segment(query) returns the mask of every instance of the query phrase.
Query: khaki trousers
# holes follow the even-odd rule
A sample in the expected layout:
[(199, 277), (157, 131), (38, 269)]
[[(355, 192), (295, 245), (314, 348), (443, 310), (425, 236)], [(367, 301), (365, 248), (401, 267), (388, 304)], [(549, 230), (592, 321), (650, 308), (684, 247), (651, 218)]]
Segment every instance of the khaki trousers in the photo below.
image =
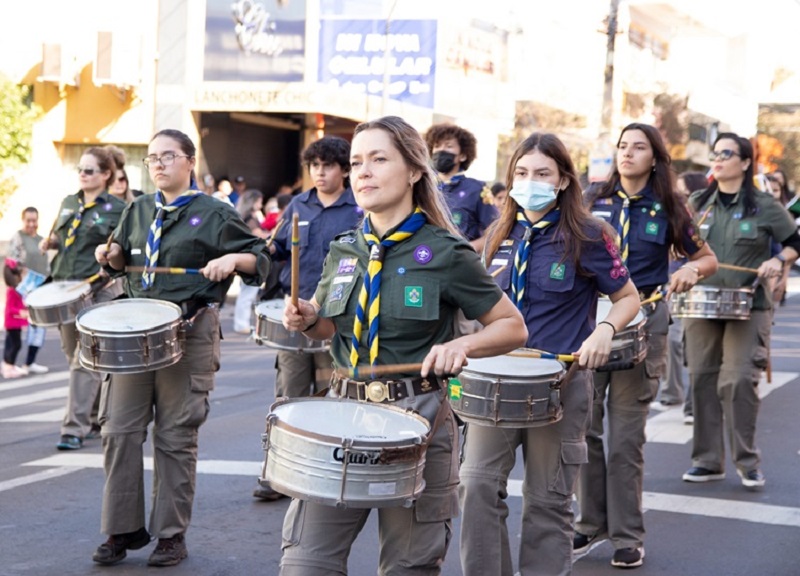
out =
[(279, 350), (275, 362), (276, 374), (275, 395), (276, 399), (283, 396), (291, 398), (305, 397), (327, 387), (331, 376), (333, 362), (329, 352), (304, 352)]

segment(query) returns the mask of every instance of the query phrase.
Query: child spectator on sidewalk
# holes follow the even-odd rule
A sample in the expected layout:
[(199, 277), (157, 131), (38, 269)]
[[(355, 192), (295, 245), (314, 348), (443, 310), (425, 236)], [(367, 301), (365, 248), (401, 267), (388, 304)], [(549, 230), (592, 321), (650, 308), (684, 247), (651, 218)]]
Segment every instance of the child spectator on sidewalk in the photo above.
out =
[(22, 296), (17, 292), (16, 288), (22, 280), (22, 272), (21, 267), (17, 261), (6, 257), (3, 270), (3, 274), (6, 287), (6, 297), (4, 327), (6, 332), (3, 361), (0, 370), (3, 378), (9, 379), (25, 376), (26, 372), (15, 365), (16, 359), (21, 347), (21, 330), (28, 324), (27, 313)]

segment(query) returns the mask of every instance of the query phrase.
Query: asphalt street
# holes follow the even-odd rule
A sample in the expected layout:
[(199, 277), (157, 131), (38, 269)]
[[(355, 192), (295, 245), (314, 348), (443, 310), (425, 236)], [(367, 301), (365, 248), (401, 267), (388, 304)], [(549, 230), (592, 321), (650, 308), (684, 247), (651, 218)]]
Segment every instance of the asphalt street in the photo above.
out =
[[(92, 550), (106, 538), (99, 531), (103, 473), (100, 440), (88, 441), (83, 449), (72, 452), (55, 451), (67, 392), (67, 363), (60, 350), (57, 331), (50, 328), (38, 362), (51, 368), (50, 374), (0, 382), (0, 576), (168, 573), (173, 576), (273, 575), (278, 573), (282, 520), (289, 500), (267, 503), (251, 497), (264, 456), (260, 438), (273, 397), (275, 352), (231, 331), (232, 305), (223, 308), (223, 365), (217, 377), (209, 419), (201, 429), (197, 489), (193, 520), (186, 537), (190, 556), (176, 568), (147, 568), (146, 561), (152, 547), (129, 552), (127, 559), (113, 567), (102, 567), (91, 562)], [(729, 461), (724, 481), (698, 485), (681, 482), (681, 474), (690, 466), (691, 426), (684, 425), (680, 408), (652, 411), (649, 419), (644, 502), (647, 533), (645, 565), (637, 570), (640, 575), (800, 575), (796, 561), (800, 535), (800, 425), (797, 415), (800, 397), (800, 280), (794, 277), (792, 297), (776, 313), (772, 342), (772, 382), (760, 384), (763, 399), (757, 433), (767, 482), (763, 492), (745, 492)], [(354, 576), (376, 574), (377, 524), (374, 512), (352, 550), (349, 569)], [(613, 550), (607, 541), (574, 563), (574, 574), (598, 576), (620, 573), (609, 565)], [(511, 512), (508, 520), (514, 555), (518, 547), (521, 506), (520, 489), (522, 474), (517, 465), (509, 487)], [(447, 576), (461, 575), (457, 541), (459, 521), (441, 574)], [(152, 477), (149, 471), (146, 477), (148, 491)]]

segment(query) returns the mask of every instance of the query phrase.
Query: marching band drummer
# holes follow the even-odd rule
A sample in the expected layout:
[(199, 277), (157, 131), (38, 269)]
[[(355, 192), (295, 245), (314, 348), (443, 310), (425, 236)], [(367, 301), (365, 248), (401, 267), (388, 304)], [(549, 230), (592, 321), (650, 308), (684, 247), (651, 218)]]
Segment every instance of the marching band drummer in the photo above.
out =
[[(762, 281), (756, 288), (749, 320), (685, 319), (686, 357), (692, 386), (694, 417), (692, 466), (682, 477), (685, 482), (704, 482), (723, 479), (725, 464), (724, 434), (728, 437), (733, 461), (746, 489), (760, 489), (766, 482), (760, 467), (761, 459), (755, 440), (756, 423), (759, 405), (758, 385), (761, 370), (767, 367), (771, 323), (772, 293)], [(706, 190), (694, 192), (689, 203), (696, 210), (701, 234), (725, 264), (756, 269), (758, 273), (721, 269), (714, 275), (705, 275), (702, 284), (727, 288), (751, 287), (754, 281), (781, 277), (783, 270), (798, 258), (800, 242), (796, 226), (787, 212), (770, 194), (757, 191), (753, 184), (753, 149), (749, 140), (732, 133), (722, 133), (717, 137), (711, 157), (714, 181)], [(774, 239), (782, 245), (779, 253), (771, 257), (771, 244)]]
[[(514, 466), (517, 446), (522, 446), (525, 465), (524, 500), (518, 574), (557, 576), (571, 573), (573, 528), (572, 495), (580, 464), (586, 462), (586, 431), (589, 425), (592, 390), (591, 369), (606, 363), (614, 334), (632, 320), (639, 311), (638, 294), (618, 256), (611, 228), (591, 216), (583, 205), (580, 185), (571, 159), (563, 143), (554, 134), (534, 133), (518, 145), (511, 158), (506, 179), (511, 192), (497, 222), (488, 230), (485, 257), (490, 274), (497, 270), (496, 281), (522, 312), (528, 328), (527, 346), (559, 353), (576, 353), (578, 364), (562, 387), (563, 418), (558, 422), (540, 427), (509, 428), (467, 424), (461, 469), (460, 501), (463, 517), (461, 525), (461, 563), (465, 576), (511, 576), (513, 572), (507, 525), (508, 475)], [(595, 326), (597, 302), (600, 292), (609, 294), (613, 304), (607, 317)]]
[[(125, 558), (127, 549), (140, 549), (149, 543), (152, 534), (160, 540), (147, 563), (152, 566), (178, 565), (188, 554), (184, 538), (191, 518), (195, 488), (198, 430), (206, 419), (209, 408), (208, 394), (214, 385), (214, 373), (219, 369), (220, 335), (218, 304), (223, 299), (235, 272), (248, 284), (260, 285), (268, 270), (270, 261), (263, 241), (252, 235), (234, 209), (200, 192), (194, 179), (195, 146), (186, 134), (170, 129), (158, 132), (151, 141), (144, 162), (158, 191), (136, 198), (125, 210), (110, 247), (98, 246), (95, 253), (98, 262), (119, 272), (129, 265), (144, 267), (144, 272), (128, 273), (128, 296), (168, 301), (181, 306), (186, 324), (184, 352), (178, 363), (154, 371), (112, 375), (110, 383), (104, 383), (100, 411), (106, 480), (103, 498), (101, 531), (110, 537), (94, 552), (93, 561), (111, 565)], [(149, 531), (145, 527), (143, 447), (149, 423), (153, 421), (154, 468), (153, 495)], [(151, 271), (158, 266), (198, 268), (201, 274), (169, 274)]]
[[(39, 248), (43, 253), (50, 249), (58, 250), (51, 264), (51, 276), (54, 281), (87, 279), (99, 272), (93, 249), (100, 243), (105, 243), (119, 221), (125, 204), (107, 191), (116, 176), (114, 159), (109, 151), (100, 147), (91, 147), (82, 154), (78, 168), (81, 191), (64, 198), (59, 209), (59, 216), (50, 234), (40, 242)], [(97, 423), (93, 421), (93, 412), (101, 387), (102, 374), (88, 370), (80, 365), (79, 358), (78, 333), (74, 322), (59, 325), (62, 349), (69, 363), (69, 393), (59, 441), (55, 447), (59, 450), (76, 450), (81, 448), (85, 439), (96, 438), (98, 433)], [(92, 299), (94, 303), (109, 301), (118, 295), (105, 273), (93, 285)]]
[[(367, 394), (365, 383), (343, 378), (334, 382), (333, 394), (415, 410), (433, 423), (441, 406), (446, 413), (428, 448), (424, 473), (426, 487), (413, 506), (379, 509), (380, 547), (378, 572), (383, 575), (439, 574), (452, 532), (451, 518), (457, 515), (458, 453), (457, 426), (445, 398), (445, 374), (458, 373), (468, 358), (501, 355), (523, 344), (527, 335), (521, 315), (488, 275), (477, 254), (453, 227), (430, 165), (425, 143), (417, 131), (399, 117), (386, 117), (357, 125), (351, 147), (351, 180), (357, 202), (367, 214), (361, 229), (338, 236), (326, 260), (321, 280), (312, 301), (299, 300), (299, 309), (287, 302), (283, 324), (290, 330), (301, 330), (314, 339), (331, 339), (331, 352), (337, 367), (423, 362), (419, 373), (390, 374), (395, 384), (379, 397)], [(371, 510), (341, 509), (296, 499), (291, 504), (284, 521), (281, 575), (313, 576), (346, 574), (349, 551)], [(481, 332), (453, 339), (453, 319), (458, 309), (485, 326)]]
[[(669, 316), (667, 305), (662, 299), (645, 307), (648, 348), (645, 360), (630, 369), (594, 373), (595, 394), (591, 425), (587, 438), (589, 461), (581, 468), (577, 493), (580, 511), (574, 542), (574, 552), (580, 554), (602, 540), (609, 538), (615, 550), (611, 565), (620, 568), (633, 568), (642, 565), (644, 557), (644, 528), (642, 504), (644, 465), (645, 426), (650, 403), (655, 396), (666, 365), (666, 350)], [(716, 272), (717, 260), (710, 248), (698, 237), (690, 215), (676, 194), (670, 156), (657, 129), (650, 125), (635, 123), (624, 127), (617, 144), (616, 161), (609, 180), (593, 191), (588, 191), (585, 199), (595, 215), (606, 220), (617, 228), (620, 256), (627, 267), (642, 299), (649, 299), (669, 284), (669, 292), (683, 292), (692, 288), (701, 277), (706, 277)], [(669, 277), (669, 250), (688, 258), (688, 262)], [(602, 435), (607, 404), (608, 428), (605, 447)]]

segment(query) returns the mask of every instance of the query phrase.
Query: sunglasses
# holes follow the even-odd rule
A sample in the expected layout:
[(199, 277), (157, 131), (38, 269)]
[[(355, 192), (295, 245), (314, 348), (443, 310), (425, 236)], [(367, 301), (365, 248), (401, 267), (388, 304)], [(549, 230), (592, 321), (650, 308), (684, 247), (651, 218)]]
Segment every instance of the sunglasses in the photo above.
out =
[(85, 168), (78, 166), (76, 171), (80, 174), (84, 174), (88, 176), (91, 176), (100, 171), (98, 170), (100, 169), (90, 168)]
[(725, 161), (729, 159), (734, 156), (741, 157), (739, 153), (729, 149), (725, 149), (718, 151), (713, 151), (709, 152), (709, 160), (712, 161), (720, 160)]

